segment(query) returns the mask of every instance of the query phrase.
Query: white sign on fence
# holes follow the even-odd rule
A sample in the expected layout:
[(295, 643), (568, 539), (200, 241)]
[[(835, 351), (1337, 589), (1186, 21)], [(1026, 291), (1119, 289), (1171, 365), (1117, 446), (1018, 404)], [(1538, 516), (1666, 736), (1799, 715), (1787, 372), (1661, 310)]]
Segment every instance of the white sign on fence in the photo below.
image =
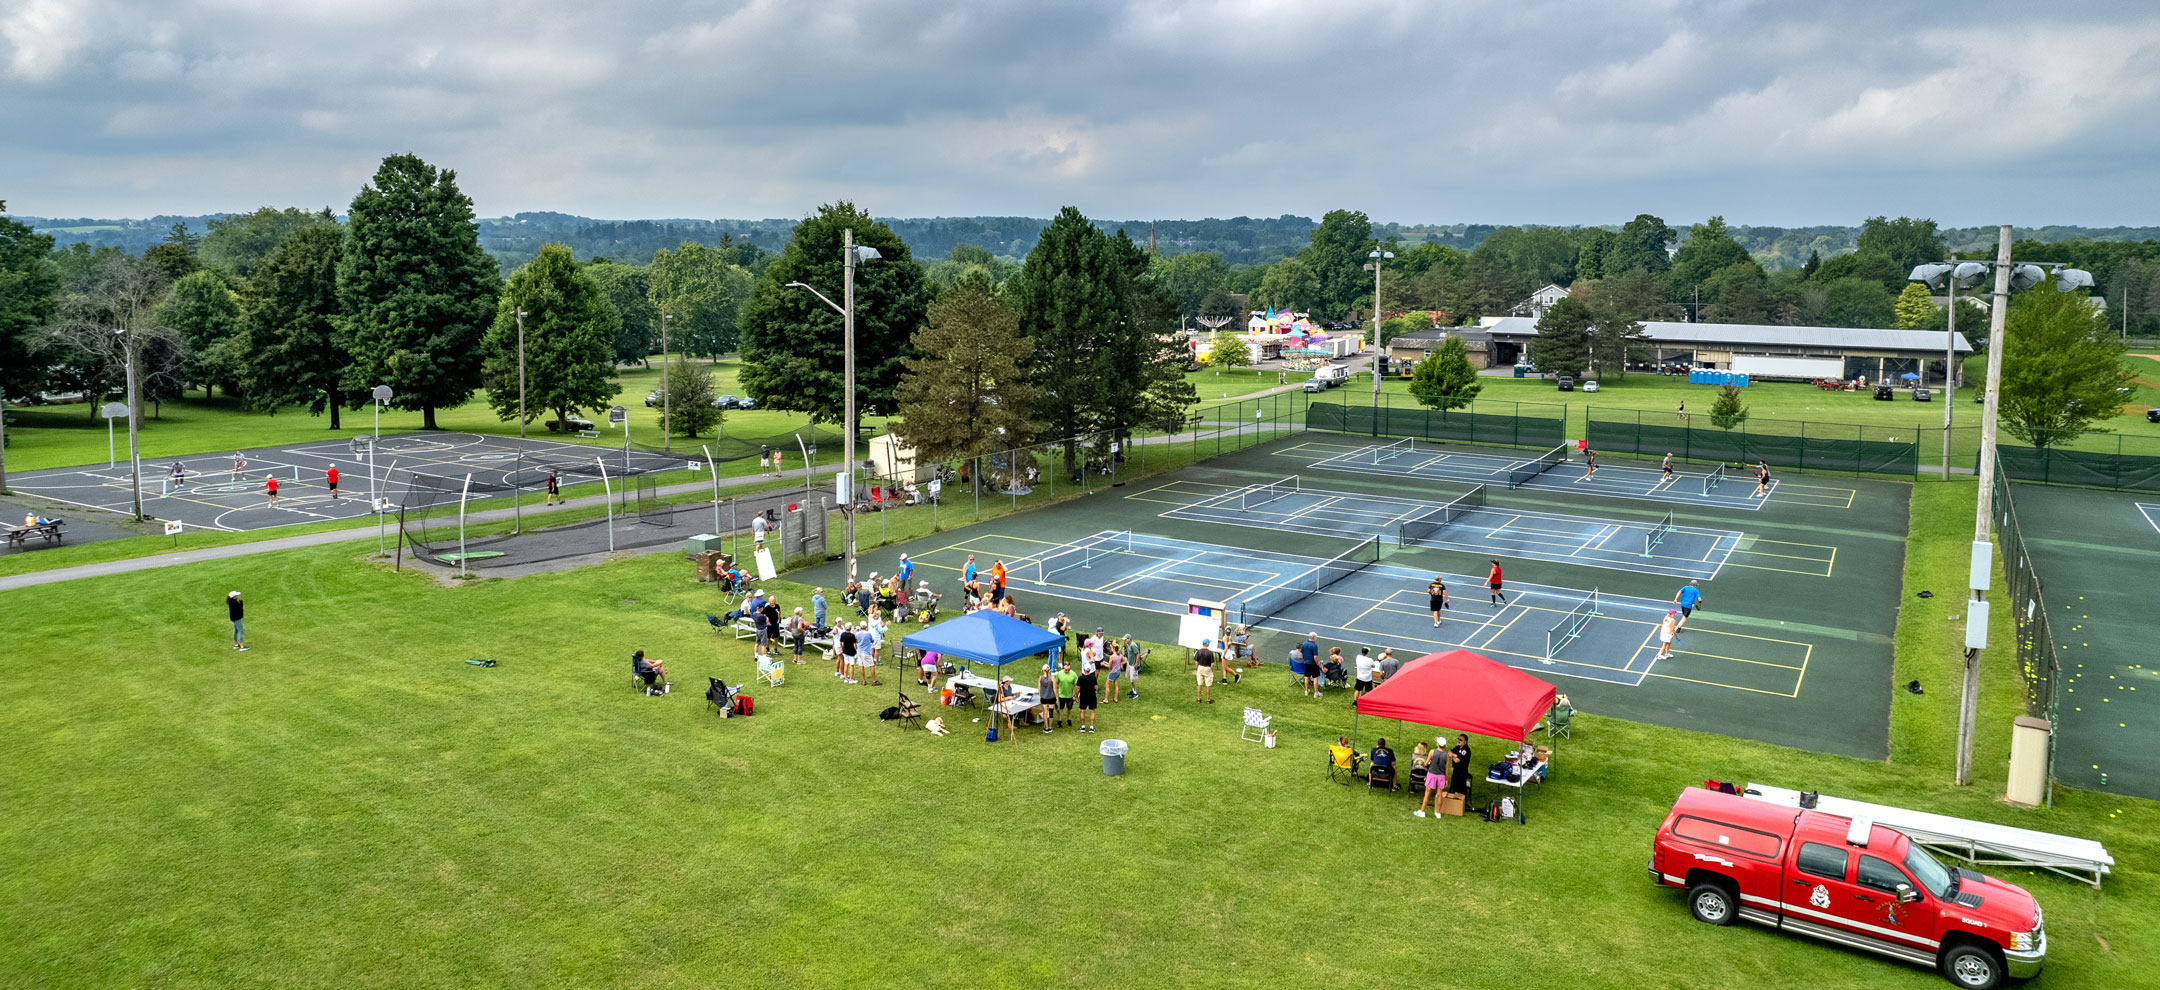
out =
[(179, 520), (167, 520), (163, 522), (164, 535), (175, 536), (180, 535), (183, 531), (183, 522)]

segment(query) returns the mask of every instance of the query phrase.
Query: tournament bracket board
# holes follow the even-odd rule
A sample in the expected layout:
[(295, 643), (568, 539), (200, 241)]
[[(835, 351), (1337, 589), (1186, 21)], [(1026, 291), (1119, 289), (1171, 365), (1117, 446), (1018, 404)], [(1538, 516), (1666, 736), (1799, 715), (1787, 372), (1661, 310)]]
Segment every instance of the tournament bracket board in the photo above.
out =
[(1205, 641), (1219, 648), (1225, 639), (1227, 617), (1226, 604), (1194, 598), (1188, 600), (1187, 610), (1180, 618), (1178, 645), (1191, 650), (1197, 650)]

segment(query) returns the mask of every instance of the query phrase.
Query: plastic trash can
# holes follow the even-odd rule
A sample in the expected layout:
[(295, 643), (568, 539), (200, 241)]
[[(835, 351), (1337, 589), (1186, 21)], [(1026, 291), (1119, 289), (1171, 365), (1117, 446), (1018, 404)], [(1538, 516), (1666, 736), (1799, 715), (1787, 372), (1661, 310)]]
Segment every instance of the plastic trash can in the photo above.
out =
[(1100, 744), (1099, 751), (1103, 758), (1103, 769), (1106, 776), (1121, 776), (1124, 772), (1125, 756), (1128, 750), (1127, 742), (1117, 739), (1106, 739)]

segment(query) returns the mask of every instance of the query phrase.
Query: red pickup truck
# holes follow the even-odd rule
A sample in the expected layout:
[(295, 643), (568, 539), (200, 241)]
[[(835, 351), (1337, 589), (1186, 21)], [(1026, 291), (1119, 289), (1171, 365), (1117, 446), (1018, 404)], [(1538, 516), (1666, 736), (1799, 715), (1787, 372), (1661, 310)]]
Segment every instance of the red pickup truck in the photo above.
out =
[(1953, 983), (1968, 990), (1990, 990), (2006, 980), (2037, 976), (2047, 948), (2040, 908), (2025, 889), (1966, 870), (1945, 866), (1899, 831), (1870, 823), (1700, 788), (1685, 789), (1657, 832), (1648, 871), (1655, 883), (1684, 889), (1693, 917), (1716, 926), (1744, 919), (1936, 968)]

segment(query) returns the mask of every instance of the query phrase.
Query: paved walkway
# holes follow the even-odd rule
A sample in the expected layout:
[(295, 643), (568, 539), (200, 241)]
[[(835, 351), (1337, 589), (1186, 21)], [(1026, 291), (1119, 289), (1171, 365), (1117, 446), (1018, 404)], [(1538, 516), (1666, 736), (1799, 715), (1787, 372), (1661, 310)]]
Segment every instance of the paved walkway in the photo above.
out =
[[(19, 574), (0, 576), (0, 591), (126, 573), (310, 547), (372, 539), (377, 535), (376, 527), (360, 527), (274, 538), (181, 552), (130, 558)], [(540, 517), (567, 509), (601, 506), (609, 497), (597, 495), (569, 499), (559, 507), (524, 506), (523, 515)], [(660, 495), (671, 496), (712, 491), (711, 481), (680, 484), (659, 489)], [(484, 522), (513, 519), (514, 511), (510, 508), (470, 514), (468, 522)], [(745, 476), (720, 480), (722, 490), (772, 480), (761, 476)], [(805, 474), (801, 468), (786, 473), (799, 480)]]

